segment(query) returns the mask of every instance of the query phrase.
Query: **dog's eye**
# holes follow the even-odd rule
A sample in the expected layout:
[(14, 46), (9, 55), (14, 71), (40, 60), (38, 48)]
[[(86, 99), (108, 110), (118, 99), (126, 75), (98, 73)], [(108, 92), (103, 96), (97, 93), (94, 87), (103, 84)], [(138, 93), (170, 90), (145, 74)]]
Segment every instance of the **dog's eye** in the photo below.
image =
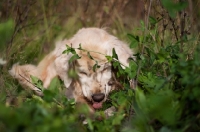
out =
[(86, 75), (89, 75), (85, 72), (81, 71), (80, 74), (88, 76)]

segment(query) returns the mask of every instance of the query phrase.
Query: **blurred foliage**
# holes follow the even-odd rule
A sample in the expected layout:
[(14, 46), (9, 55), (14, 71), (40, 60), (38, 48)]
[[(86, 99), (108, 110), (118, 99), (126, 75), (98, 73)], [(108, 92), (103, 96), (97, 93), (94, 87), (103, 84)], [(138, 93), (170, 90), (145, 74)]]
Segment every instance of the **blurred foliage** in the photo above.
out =
[[(200, 70), (199, 21), (199, 10), (200, 5), (198, 0), (155, 0), (157, 1), (119, 0), (114, 1), (100, 0), (92, 1), (88, 0), (82, 1), (76, 0), (72, 1), (68, 0), (53, 1), (43, 0), (39, 1), (33, 0), (17, 0), (13, 1), (5, 0), (0, 1), (0, 57), (8, 62), (4, 65), (0, 65), (0, 131), (4, 131), (8, 132), (13, 131), (79, 131), (101, 131), (145, 132), (187, 132), (200, 131)], [(135, 50), (136, 61), (131, 60), (129, 66), (124, 70), (118, 62), (113, 60), (118, 58), (113, 50), (113, 56), (105, 56), (112, 63), (118, 71), (117, 75), (124, 87), (124, 89), (112, 92), (108, 100), (104, 105), (102, 110), (97, 111), (94, 118), (90, 117), (87, 107), (83, 106), (76, 107), (74, 100), (66, 98), (63, 83), (58, 78), (54, 78), (48, 89), (42, 89), (44, 96), (42, 97), (35, 96), (32, 91), (24, 90), (15, 80), (11, 78), (7, 71), (14, 63), (19, 62), (23, 64), (28, 63), (37, 63), (47, 53), (54, 48), (53, 42), (58, 39), (67, 38), (71, 36), (80, 28), (89, 26), (102, 27), (110, 27), (110, 32), (120, 38), (129, 42), (131, 47)], [(110, 106), (114, 106), (117, 110), (112, 117), (107, 118), (103, 111)], [(129, 80), (133, 78), (137, 81), (137, 89), (130, 89)], [(42, 86), (42, 82), (36, 78), (32, 77), (33, 83)], [(79, 58), (75, 55), (73, 59)], [(98, 64), (93, 68), (98, 68)], [(82, 123), (87, 120), (87, 124)], [(91, 58), (93, 57), (88, 53)]]
[(14, 22), (11, 20), (9, 20), (5, 22), (0, 24), (0, 51), (4, 51), (3, 50), (6, 46), (7, 41), (9, 41), (13, 33), (14, 29)]
[(182, 10), (186, 8), (187, 6), (187, 5), (186, 1), (176, 3), (175, 1), (171, 0), (161, 0), (161, 1), (163, 5), (167, 10), (168, 11), (170, 16), (174, 18), (176, 17), (176, 14), (177, 12)]

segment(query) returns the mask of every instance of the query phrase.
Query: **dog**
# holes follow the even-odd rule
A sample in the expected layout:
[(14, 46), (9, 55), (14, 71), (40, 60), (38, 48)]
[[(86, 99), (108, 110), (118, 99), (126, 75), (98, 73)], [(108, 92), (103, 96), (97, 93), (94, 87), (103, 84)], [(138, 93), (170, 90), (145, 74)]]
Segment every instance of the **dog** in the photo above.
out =
[[(76, 103), (83, 103), (88, 105), (91, 112), (102, 108), (102, 104), (107, 100), (108, 96), (111, 91), (116, 89), (116, 85), (114, 85), (113, 80), (113, 76), (112, 63), (107, 60), (106, 56), (112, 56), (113, 48), (118, 56), (118, 60), (123, 68), (129, 65), (129, 58), (133, 56), (133, 52), (126, 43), (121, 41), (116, 37), (108, 33), (106, 30), (98, 28), (82, 28), (70, 39), (57, 42), (54, 50), (50, 53), (36, 66), (30, 64), (24, 65), (14, 64), (9, 72), (12, 76), (12, 77), (16, 78), (23, 87), (33, 89), (36, 93), (40, 94), (40, 90), (36, 86), (31, 83), (31, 75), (36, 77), (40, 79), (43, 83), (43, 87), (46, 88), (49, 86), (52, 79), (57, 76), (62, 80), (63, 80), (64, 84), (67, 89), (67, 97), (75, 99)], [(75, 49), (76, 53), (80, 58), (72, 61), (70, 64), (69, 61), (74, 54), (70, 52), (65, 54), (62, 52), (66, 50), (66, 45), (71, 48)], [(71, 78), (68, 73), (71, 69), (76, 72), (77, 76), (76, 78)], [(97, 66), (95, 70), (94, 68), (95, 64)]]

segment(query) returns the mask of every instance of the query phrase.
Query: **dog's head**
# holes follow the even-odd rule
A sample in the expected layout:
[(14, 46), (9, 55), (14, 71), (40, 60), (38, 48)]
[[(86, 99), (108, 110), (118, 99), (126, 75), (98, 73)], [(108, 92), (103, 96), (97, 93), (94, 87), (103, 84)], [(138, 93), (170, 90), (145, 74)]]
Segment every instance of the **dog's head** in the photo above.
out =
[[(83, 51), (77, 50), (77, 54), (82, 58), (76, 60), (71, 67), (76, 71), (78, 77), (73, 80), (72, 81), (73, 86), (71, 86), (74, 90), (74, 98), (75, 98), (77, 102), (87, 102), (91, 107), (95, 109), (99, 109), (102, 108), (102, 104), (107, 100), (110, 92), (122, 86), (116, 82), (115, 75), (113, 68), (114, 69), (111, 62), (108, 62), (107, 58), (105, 57), (112, 48), (110, 49), (109, 50), (103, 47), (99, 46), (95, 46), (89, 45), (82, 48), (87, 50)], [(120, 62), (127, 62), (127, 63), (123, 63), (123, 66), (127, 66), (128, 63), (128, 57), (124, 57), (124, 58), (121, 56), (127, 56), (129, 55), (125, 53), (127, 52), (116, 52), (118, 53)], [(124, 49), (119, 49), (122, 50)], [(92, 52), (87, 52), (90, 51)], [(119, 54), (122, 53), (124, 54)]]
[[(112, 56), (112, 52), (114, 47), (120, 63), (124, 66), (128, 66), (128, 58), (132, 56), (133, 53), (129, 47), (124, 43), (113, 36), (108, 34), (107, 32), (101, 29), (95, 29), (92, 28), (88, 29), (83, 29), (78, 32), (72, 39), (64, 41), (58, 44), (56, 52), (57, 56), (55, 62), (57, 72), (61, 79), (64, 81), (65, 85), (68, 89), (67, 91), (72, 91), (68, 94), (71, 98), (72, 92), (76, 102), (84, 102), (88, 101), (94, 109), (98, 109), (102, 107), (102, 103), (106, 100), (110, 92), (111, 91), (116, 88), (113, 84), (113, 77), (112, 64), (106, 59), (106, 55)], [(61, 52), (65, 50), (66, 46), (61, 43), (67, 44), (72, 47), (78, 49), (80, 43), (83, 50), (76, 50), (76, 52), (81, 58), (76, 60), (73, 65), (69, 64), (69, 60), (74, 55), (70, 54), (61, 54)], [(77, 73), (78, 77), (74, 79), (72, 79), (66, 74), (72, 66)], [(90, 55), (88, 55), (88, 51), (91, 51)], [(95, 64), (98, 67), (94, 68)]]
[(84, 52), (80, 52), (81, 59), (78, 59), (75, 66), (78, 77), (77, 82), (81, 88), (83, 95), (87, 101), (89, 101), (94, 109), (98, 109), (102, 107), (102, 103), (106, 100), (108, 95), (112, 89), (112, 82), (111, 84), (112, 74), (111, 63), (108, 63), (108, 62), (104, 55), (103, 55), (96, 53), (90, 53), (93, 59), (90, 57)]

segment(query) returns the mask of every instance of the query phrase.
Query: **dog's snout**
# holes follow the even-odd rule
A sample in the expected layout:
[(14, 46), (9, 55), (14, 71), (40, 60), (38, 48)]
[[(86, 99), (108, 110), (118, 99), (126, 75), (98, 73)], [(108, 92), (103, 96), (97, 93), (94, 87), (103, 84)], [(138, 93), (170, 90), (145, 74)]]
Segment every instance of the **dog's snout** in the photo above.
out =
[(104, 99), (105, 95), (104, 93), (96, 93), (98, 94), (94, 94), (93, 93), (92, 98), (95, 102), (100, 102)]

